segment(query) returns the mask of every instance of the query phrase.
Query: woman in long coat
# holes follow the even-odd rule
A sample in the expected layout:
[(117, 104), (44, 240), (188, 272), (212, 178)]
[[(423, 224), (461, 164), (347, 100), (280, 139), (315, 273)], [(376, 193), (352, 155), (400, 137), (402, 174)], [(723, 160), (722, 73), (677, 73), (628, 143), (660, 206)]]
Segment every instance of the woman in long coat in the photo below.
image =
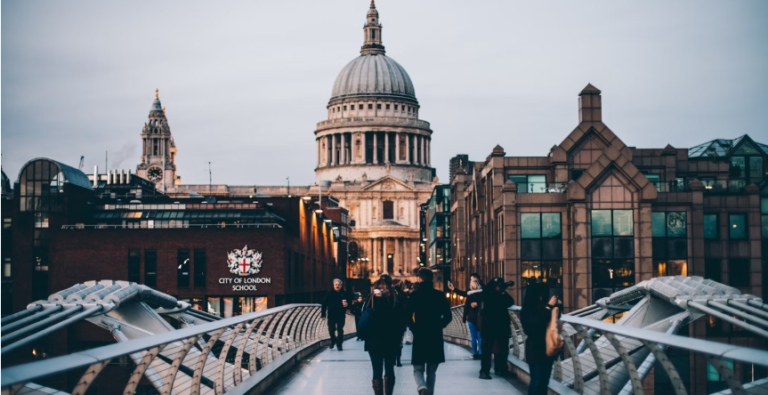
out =
[[(391, 394), (394, 387), (395, 379), (394, 365), (401, 345), (405, 322), (403, 311), (404, 307), (400, 301), (396, 292), (392, 287), (391, 277), (384, 275), (373, 285), (371, 296), (366, 303), (366, 307), (373, 310), (373, 330), (365, 339), (364, 350), (368, 352), (371, 360), (373, 371), (373, 377), (372, 384), (375, 395), (382, 395), (385, 388), (387, 394)], [(382, 370), (384, 370), (384, 374), (382, 378)]]

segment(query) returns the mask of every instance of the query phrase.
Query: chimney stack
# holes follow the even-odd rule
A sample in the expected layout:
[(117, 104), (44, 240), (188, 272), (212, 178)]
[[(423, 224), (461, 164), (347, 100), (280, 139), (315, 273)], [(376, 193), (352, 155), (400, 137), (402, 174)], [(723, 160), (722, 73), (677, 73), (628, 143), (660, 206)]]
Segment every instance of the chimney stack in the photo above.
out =
[(581, 92), (579, 95), (579, 122), (595, 122), (602, 121), (601, 108), (601, 91), (589, 83)]

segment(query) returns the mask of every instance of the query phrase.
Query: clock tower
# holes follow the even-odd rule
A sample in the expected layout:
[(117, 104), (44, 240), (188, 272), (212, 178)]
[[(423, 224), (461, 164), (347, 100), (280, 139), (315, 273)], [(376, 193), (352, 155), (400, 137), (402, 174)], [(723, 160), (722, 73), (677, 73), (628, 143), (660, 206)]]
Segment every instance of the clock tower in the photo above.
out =
[(145, 124), (141, 134), (143, 143), (142, 150), (141, 162), (137, 167), (137, 175), (155, 183), (157, 190), (163, 192), (174, 189), (181, 181), (176, 174), (176, 146), (165, 114), (165, 110), (160, 103), (158, 90), (156, 88), (154, 101), (150, 110), (148, 120)]

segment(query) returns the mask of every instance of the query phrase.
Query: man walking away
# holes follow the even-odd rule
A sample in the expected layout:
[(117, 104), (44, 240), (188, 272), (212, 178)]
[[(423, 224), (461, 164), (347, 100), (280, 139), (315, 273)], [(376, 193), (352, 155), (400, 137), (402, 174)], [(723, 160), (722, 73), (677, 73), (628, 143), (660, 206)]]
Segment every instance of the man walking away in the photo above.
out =
[[(458, 295), (466, 298), (468, 296), (468, 292), (455, 288), (455, 286), (452, 282), (448, 281), (448, 287), (450, 290)], [(470, 282), (477, 282), (480, 286), (482, 289), (483, 285), (483, 284), (478, 273), (472, 273), (470, 276)]]
[(443, 339), (443, 330), (450, 322), (452, 318), (449, 303), (442, 292), (434, 289), (433, 278), (433, 271), (422, 267), (418, 274), (420, 283), (418, 289), (411, 294), (408, 300), (406, 318), (413, 335), (412, 362), (414, 369), (414, 375), (419, 395), (433, 395), (435, 386), (436, 373), (439, 363), (445, 362)]
[(330, 346), (331, 350), (335, 344), (340, 352), (343, 350), (342, 345), (344, 338), (344, 327), (346, 316), (346, 310), (351, 300), (351, 295), (342, 289), (342, 281), (339, 279), (333, 279), (333, 285), (334, 289), (328, 293), (322, 303), (321, 312), (321, 318), (325, 319), (327, 314), (327, 318), (328, 330), (331, 342)]
[(508, 309), (514, 304), (514, 299), (504, 290), (515, 282), (504, 282), (503, 278), (499, 277), (491, 281), (484, 289), (482, 295), (482, 307), (479, 320), (480, 334), (482, 339), (481, 354), (481, 364), (480, 379), (490, 379), (491, 358), (493, 354), (495, 373), (500, 376), (509, 376), (507, 361), (509, 350), (509, 340), (512, 335), (511, 328), (511, 320)]

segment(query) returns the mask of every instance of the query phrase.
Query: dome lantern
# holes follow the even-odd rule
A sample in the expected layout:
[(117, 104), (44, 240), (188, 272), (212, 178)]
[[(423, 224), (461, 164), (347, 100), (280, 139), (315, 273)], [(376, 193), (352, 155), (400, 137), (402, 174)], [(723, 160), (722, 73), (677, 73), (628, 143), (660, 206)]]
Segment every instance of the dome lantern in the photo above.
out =
[(361, 55), (372, 54), (378, 54), (385, 55), (385, 49), (382, 43), (381, 34), (382, 27), (378, 21), (379, 17), (373, 0), (371, 2), (370, 8), (367, 14), (367, 20), (364, 26), (364, 44), (361, 48)]

